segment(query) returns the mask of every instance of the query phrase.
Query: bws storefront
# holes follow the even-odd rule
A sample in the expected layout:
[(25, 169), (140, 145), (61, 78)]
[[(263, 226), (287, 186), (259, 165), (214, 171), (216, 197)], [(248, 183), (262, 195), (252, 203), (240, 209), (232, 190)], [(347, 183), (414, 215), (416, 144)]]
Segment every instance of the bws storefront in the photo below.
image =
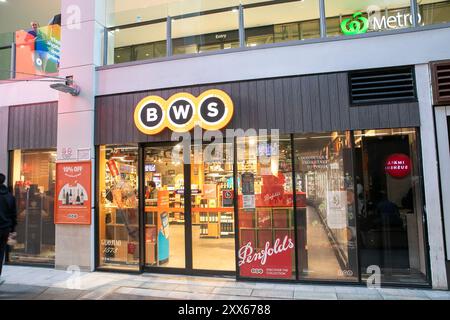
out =
[[(358, 282), (380, 275), (383, 283), (429, 284), (419, 137), (419, 110), (415, 92), (414, 67), (397, 69), (367, 70), (363, 72), (326, 74), (257, 80), (102, 96), (96, 98), (97, 191), (97, 232), (97, 269), (206, 274), (230, 274), (242, 279), (269, 279)], [(399, 82), (409, 89), (400, 93), (383, 84)]]

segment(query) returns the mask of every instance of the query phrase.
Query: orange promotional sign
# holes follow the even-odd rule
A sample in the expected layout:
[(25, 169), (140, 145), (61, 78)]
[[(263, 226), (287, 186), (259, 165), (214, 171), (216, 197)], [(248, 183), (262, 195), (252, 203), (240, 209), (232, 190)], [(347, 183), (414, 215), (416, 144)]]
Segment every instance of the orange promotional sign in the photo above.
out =
[(157, 197), (158, 201), (157, 199), (158, 208), (163, 209), (168, 209), (169, 207), (169, 191), (163, 190), (159, 191), (158, 190)]
[(91, 225), (91, 162), (72, 162), (70, 163), (56, 163), (56, 170), (55, 215), (55, 224), (70, 224)]

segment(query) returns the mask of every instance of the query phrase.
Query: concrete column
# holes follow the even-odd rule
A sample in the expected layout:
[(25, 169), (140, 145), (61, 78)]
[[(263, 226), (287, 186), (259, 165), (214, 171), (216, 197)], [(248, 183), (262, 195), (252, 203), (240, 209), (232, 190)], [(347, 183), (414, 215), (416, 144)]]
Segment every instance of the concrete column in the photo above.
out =
[(431, 90), (431, 80), (428, 64), (416, 65), (417, 92), (419, 101), (421, 130), (422, 153), (425, 196), (428, 233), (429, 252), (431, 267), (431, 273), (432, 285), (434, 289), (448, 289), (445, 261), (444, 239), (443, 234), (442, 211), (440, 197), (439, 182), (438, 159), (433, 110)]
[[(96, 83), (96, 76), (95, 67), (102, 65), (102, 42), (106, 17), (105, 0), (61, 0), (61, 10), (62, 16), (60, 77), (73, 76), (74, 81), (82, 89), (79, 97), (74, 97), (60, 92), (58, 110), (58, 161), (78, 160), (78, 149), (89, 149), (93, 172), (95, 171), (94, 126)], [(94, 257), (94, 210), (92, 209), (92, 224), (88, 226), (72, 225), (56, 225), (56, 268), (64, 269), (70, 266), (79, 266), (82, 270), (93, 271), (95, 266)], [(72, 159), (64, 159), (62, 155), (63, 148), (72, 148)], [(94, 193), (91, 197), (92, 208), (94, 207)], [(95, 193), (93, 173), (92, 190)]]
[[(447, 118), (450, 117), (450, 107), (436, 107), (435, 110), (436, 132), (438, 147), (441, 189), (443, 210), (444, 232), (446, 247), (447, 275), (450, 275), (450, 197), (447, 190), (450, 190), (450, 146), (448, 126), (448, 122)], [(446, 280), (449, 282), (450, 278)]]

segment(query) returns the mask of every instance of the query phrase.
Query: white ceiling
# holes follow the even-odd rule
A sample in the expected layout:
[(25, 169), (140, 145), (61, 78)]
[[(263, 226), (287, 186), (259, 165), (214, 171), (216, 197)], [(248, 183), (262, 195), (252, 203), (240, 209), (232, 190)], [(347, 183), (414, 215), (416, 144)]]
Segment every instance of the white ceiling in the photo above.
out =
[(5, 2), (0, 2), (0, 33), (11, 32), (23, 29), (30, 29), (30, 21), (36, 21), (42, 26), (47, 25), (49, 21), (53, 18), (53, 16), (60, 13), (60, 4), (61, 0), (8, 0)]

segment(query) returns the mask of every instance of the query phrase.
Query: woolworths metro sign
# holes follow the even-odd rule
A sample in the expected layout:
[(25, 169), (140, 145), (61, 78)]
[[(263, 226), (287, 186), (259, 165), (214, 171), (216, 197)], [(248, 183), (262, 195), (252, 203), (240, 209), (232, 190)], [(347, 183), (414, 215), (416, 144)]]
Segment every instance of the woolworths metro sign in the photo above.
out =
[[(362, 12), (356, 12), (349, 19), (344, 19), (341, 23), (341, 31), (346, 35), (364, 34), (370, 30), (376, 31), (390, 29), (395, 29), (412, 26), (413, 22), (413, 16), (410, 14), (403, 14), (399, 12), (396, 15), (388, 16), (383, 15), (383, 16), (376, 12), (373, 14), (368, 14), (367, 19)], [(420, 13), (418, 16), (418, 21), (420, 24), (421, 18)]]

